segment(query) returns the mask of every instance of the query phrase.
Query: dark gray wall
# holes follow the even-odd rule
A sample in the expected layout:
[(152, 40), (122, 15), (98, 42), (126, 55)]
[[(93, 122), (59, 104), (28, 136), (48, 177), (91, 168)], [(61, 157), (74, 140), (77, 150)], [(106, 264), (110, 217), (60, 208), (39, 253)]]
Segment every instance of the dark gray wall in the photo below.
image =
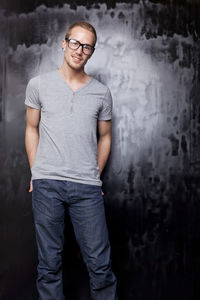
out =
[[(33, 76), (60, 67), (62, 59), (61, 41), (68, 25), (77, 20), (85, 20), (90, 22), (96, 27), (98, 35), (97, 49), (87, 67), (87, 71), (110, 87), (113, 97), (113, 139), (111, 155), (103, 175), (106, 211), (112, 249), (113, 268), (118, 278), (118, 292), (121, 300), (147, 300), (200, 299), (199, 281), (200, 277), (200, 123), (200, 59), (199, 41), (200, 27), (200, 4), (192, 2), (153, 2), (117, 3), (113, 2), (96, 4), (87, 3), (87, 6), (57, 2), (60, 6), (55, 6), (55, 1), (44, 2), (47, 6), (37, 2), (13, 4), (8, 1), (2, 3), (0, 14), (1, 25), (0, 64), (0, 130), (1, 134), (0, 155), (1, 167), (0, 182), (1, 202), (0, 206), (1, 260), (2, 283), (0, 293), (1, 299), (36, 299), (35, 282), (37, 258), (31, 209), (31, 195), (27, 192), (30, 175), (24, 146), (25, 113), (24, 100), (27, 81)], [(68, 220), (66, 231), (66, 245), (64, 271), (65, 285), (65, 293), (73, 299), (88, 299), (88, 278), (75, 242), (72, 229)]]

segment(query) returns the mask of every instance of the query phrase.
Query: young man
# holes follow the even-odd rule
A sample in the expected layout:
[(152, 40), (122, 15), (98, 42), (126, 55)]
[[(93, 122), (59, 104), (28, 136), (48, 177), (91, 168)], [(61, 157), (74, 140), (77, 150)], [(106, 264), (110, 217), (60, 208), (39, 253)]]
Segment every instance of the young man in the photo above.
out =
[[(104, 210), (104, 202), (101, 189), (102, 183), (100, 176), (109, 156), (111, 145), (111, 125), (112, 99), (109, 89), (98, 81), (85, 73), (84, 67), (88, 60), (93, 54), (96, 41), (96, 33), (94, 27), (85, 22), (78, 22), (71, 25), (68, 29), (65, 38), (62, 42), (62, 47), (64, 51), (64, 59), (60, 69), (32, 78), (29, 82), (26, 89), (27, 121), (25, 140), (26, 149), (32, 174), (32, 178), (29, 191), (32, 192), (32, 204), (36, 233), (39, 260), (38, 269), (37, 287), (40, 300), (64, 300), (62, 281), (62, 254), (64, 238), (64, 222), (65, 212), (69, 213), (73, 226), (76, 238), (89, 273), (91, 300), (116, 300), (116, 278), (111, 269), (110, 256), (110, 246)], [(97, 144), (97, 129), (99, 134), (99, 140)]]

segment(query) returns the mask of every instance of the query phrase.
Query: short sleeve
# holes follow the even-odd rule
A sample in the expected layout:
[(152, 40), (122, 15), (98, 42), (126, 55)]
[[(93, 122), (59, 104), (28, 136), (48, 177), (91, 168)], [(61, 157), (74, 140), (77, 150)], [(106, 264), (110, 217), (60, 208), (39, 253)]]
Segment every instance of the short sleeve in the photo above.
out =
[(25, 105), (29, 106), (33, 108), (39, 109), (41, 108), (41, 104), (39, 98), (39, 87), (36, 78), (32, 78), (28, 83), (26, 89), (26, 90)]
[(102, 107), (99, 113), (98, 120), (108, 120), (112, 119), (112, 112), (113, 102), (111, 93), (108, 87), (107, 90), (107, 91), (102, 102)]

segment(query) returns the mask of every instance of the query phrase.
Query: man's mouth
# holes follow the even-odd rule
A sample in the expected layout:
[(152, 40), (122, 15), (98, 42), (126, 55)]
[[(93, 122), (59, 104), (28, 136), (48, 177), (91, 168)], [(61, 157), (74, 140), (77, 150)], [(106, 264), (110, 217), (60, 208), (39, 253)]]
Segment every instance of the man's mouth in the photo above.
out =
[(72, 56), (73, 60), (77, 62), (79, 62), (83, 59), (73, 56)]

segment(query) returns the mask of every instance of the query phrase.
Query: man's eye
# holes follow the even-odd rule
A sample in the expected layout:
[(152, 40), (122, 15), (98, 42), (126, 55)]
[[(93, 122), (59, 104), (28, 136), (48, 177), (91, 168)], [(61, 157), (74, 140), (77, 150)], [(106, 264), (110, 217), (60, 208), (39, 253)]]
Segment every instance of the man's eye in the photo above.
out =
[(74, 45), (78, 45), (78, 42), (74, 40), (69, 41)]
[(88, 50), (91, 50), (91, 46), (87, 45), (84, 45), (84, 48)]

